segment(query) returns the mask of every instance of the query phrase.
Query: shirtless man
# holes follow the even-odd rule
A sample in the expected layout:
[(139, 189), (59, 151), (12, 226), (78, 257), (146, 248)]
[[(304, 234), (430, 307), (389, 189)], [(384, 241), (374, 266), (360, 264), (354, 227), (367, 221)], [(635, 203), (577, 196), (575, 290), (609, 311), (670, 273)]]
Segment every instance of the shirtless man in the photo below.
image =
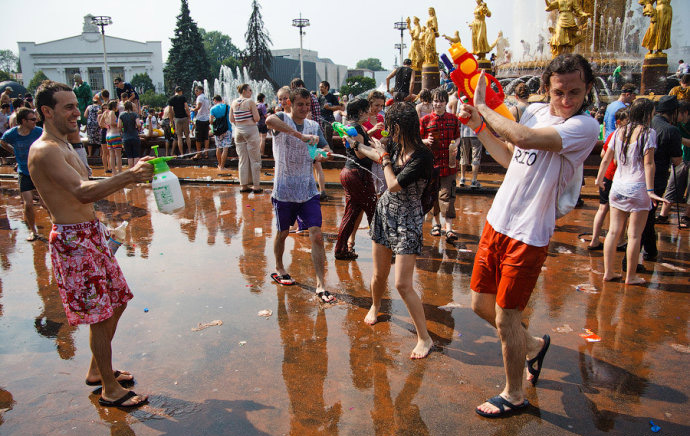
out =
[(67, 317), (70, 325), (89, 324), (92, 357), (86, 378), (87, 385), (103, 385), (99, 404), (106, 407), (136, 407), (145, 403), (148, 397), (123, 388), (122, 384), (133, 383), (133, 377), (130, 373), (113, 370), (111, 344), (120, 316), (133, 296), (116, 261), (107, 246), (108, 231), (96, 218), (93, 203), (133, 183), (152, 180), (153, 168), (147, 156), (131, 169), (101, 181), (89, 181), (86, 168), (66, 138), (72, 133), (78, 131), (77, 121), (80, 115), (76, 96), (68, 85), (51, 81), (44, 81), (37, 90), (36, 105), (39, 116), (44, 122), (44, 133), (32, 146), (29, 153), (28, 166), (35, 184), (49, 212), (53, 225), (49, 240), (52, 265)]

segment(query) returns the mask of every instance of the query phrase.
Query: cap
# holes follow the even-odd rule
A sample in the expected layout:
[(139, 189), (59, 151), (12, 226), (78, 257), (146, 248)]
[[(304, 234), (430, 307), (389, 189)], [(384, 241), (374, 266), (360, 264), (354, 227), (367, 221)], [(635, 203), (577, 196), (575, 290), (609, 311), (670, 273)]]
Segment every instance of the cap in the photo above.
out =
[(678, 101), (676, 96), (665, 95), (660, 98), (658, 102), (656, 107), (656, 111), (660, 113), (669, 113), (675, 111), (678, 107)]

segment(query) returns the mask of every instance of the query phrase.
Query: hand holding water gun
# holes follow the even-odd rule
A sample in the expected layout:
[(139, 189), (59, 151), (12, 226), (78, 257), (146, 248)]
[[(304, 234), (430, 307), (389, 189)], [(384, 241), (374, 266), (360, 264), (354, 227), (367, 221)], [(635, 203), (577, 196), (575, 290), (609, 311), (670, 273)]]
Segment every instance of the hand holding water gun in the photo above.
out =
[(350, 145), (347, 139), (350, 138), (355, 138), (358, 134), (355, 127), (349, 125), (345, 125), (339, 122), (333, 122), (332, 126), (334, 130), (342, 139), (344, 143), (346, 148), (350, 148)]
[[(484, 73), (488, 80), (494, 83), (498, 89), (498, 93), (493, 90), (490, 86), (486, 86), (483, 103), (487, 104), (490, 108), (510, 120), (514, 120), (512, 115), (504, 103), (505, 95), (502, 87), (498, 81), (491, 75), (479, 70), (476, 58), (459, 43), (455, 43), (450, 47), (449, 51), (457, 68), (456, 69), (445, 54), (440, 57), (450, 72), (450, 78), (456, 86), (459, 92), (463, 93), (470, 100), (467, 104), (473, 105), (478, 103), (475, 98), (475, 92), (481, 74)], [(460, 120), (463, 124), (467, 124), (469, 117), (461, 117)]]

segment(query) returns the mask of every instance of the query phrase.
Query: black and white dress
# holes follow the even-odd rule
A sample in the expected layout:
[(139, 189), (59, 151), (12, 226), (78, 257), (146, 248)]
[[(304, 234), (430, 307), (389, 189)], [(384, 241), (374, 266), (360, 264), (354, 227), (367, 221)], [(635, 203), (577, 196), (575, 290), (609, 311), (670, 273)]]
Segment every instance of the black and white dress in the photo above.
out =
[(397, 192), (385, 191), (378, 201), (369, 234), (374, 242), (385, 246), (393, 251), (396, 255), (413, 254), (420, 255), (422, 246), (422, 230), (424, 219), (421, 200), (421, 196), (433, 169), (433, 154), (426, 148), (415, 151), (407, 162), (400, 166), (398, 164), (399, 151), (397, 145), (392, 144), (387, 147), (392, 163), (392, 168), (402, 189)]

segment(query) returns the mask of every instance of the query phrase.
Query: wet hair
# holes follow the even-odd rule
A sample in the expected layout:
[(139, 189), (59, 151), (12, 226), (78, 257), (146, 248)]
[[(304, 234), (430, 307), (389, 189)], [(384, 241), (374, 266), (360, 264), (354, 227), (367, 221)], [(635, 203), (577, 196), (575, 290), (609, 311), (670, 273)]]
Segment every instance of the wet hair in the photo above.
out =
[(237, 87), (238, 93), (241, 94), (246, 90), (250, 88), (250, 85), (246, 83), (243, 83)]
[(222, 97), (220, 95), (216, 95), (213, 97), (213, 101), (222, 102)]
[(391, 105), (386, 112), (385, 125), (386, 129), (390, 132), (392, 138), (396, 138), (401, 142), (397, 145), (400, 149), (404, 145), (411, 146), (416, 150), (420, 150), (426, 147), (421, 140), (419, 118), (414, 106), (403, 102), (396, 102)]
[(622, 163), (625, 164), (628, 149), (632, 135), (639, 125), (642, 129), (636, 140), (636, 146), (641, 158), (644, 154), (644, 146), (650, 133), (650, 125), (654, 109), (654, 101), (644, 98), (638, 98), (628, 108), (629, 123), (621, 130), (622, 140)]
[(174, 91), (175, 93), (182, 92), (183, 92), (183, 90), (181, 86), (176, 86)]
[(419, 95), (419, 99), (423, 102), (426, 103), (430, 103), (432, 99), (432, 95), (430, 90), (426, 88), (425, 88), (423, 89), (422, 89)]
[[(566, 74), (575, 72), (579, 72), (581, 78), (587, 86), (594, 83), (594, 75), (590, 64), (582, 55), (570, 53), (560, 55), (553, 59), (547, 66), (542, 75), (541, 82), (547, 92), (550, 90), (550, 79), (553, 74)], [(576, 114), (578, 114), (591, 104), (592, 98), (591, 89)]]
[(432, 100), (436, 100), (445, 102), (447, 103), (449, 99), (448, 92), (444, 89), (439, 87), (435, 89), (431, 92)]
[(516, 85), (516, 86), (514, 90), (514, 93), (518, 98), (526, 100), (529, 98), (529, 89), (525, 83), (521, 82)]
[(289, 85), (291, 89), (300, 88), (306, 88), (304, 81), (300, 78), (294, 78), (290, 83), (290, 85)]
[(263, 93), (259, 93), (257, 96), (257, 101), (259, 102), (263, 102), (265, 98), (265, 95)]
[(407, 58), (405, 60), (404, 58), (403, 65), (411, 65), (412, 63), (411, 59)]
[(370, 104), (368, 100), (361, 98), (355, 98), (347, 104), (346, 110), (347, 114), (347, 118), (349, 121), (357, 123), (362, 115), (368, 113), (369, 111)]
[(22, 107), (24, 107), (24, 100), (20, 98), (15, 98), (13, 99), (12, 100), (12, 104), (13, 110), (16, 110)]
[(379, 99), (386, 100), (385, 95), (383, 92), (377, 90), (373, 90), (368, 94), (367, 99), (371, 105), (375, 100)]
[(683, 75), (680, 81), (681, 84), (690, 85), (690, 74), (687, 74), (687, 73)]
[(41, 121), (44, 121), (45, 119), (42, 109), (45, 105), (53, 109), (54, 109), (57, 102), (53, 94), (60, 92), (67, 91), (71, 92), (72, 88), (64, 83), (48, 80), (44, 80), (38, 88), (36, 94), (36, 107), (38, 115)]
[(326, 88), (330, 90), (330, 83), (327, 81), (322, 81), (320, 84), (324, 85)]
[(204, 92), (204, 87), (201, 85), (197, 85), (193, 88), (195, 88), (195, 90), (200, 90), (198, 91)]
[(118, 102), (115, 100), (111, 100), (108, 104), (108, 110), (113, 110), (117, 109), (118, 105)]
[(289, 86), (283, 86), (276, 92), (276, 96), (280, 93), (287, 93), (289, 97), (289, 95), (291, 90)]
[(678, 113), (681, 113), (690, 112), (690, 101), (685, 100), (681, 100), (678, 104), (678, 110), (677, 108)]
[(629, 109), (628, 107), (625, 107), (618, 109), (614, 115), (615, 120), (616, 122), (621, 121), (627, 120), (629, 117)]
[(110, 94), (108, 90), (107, 89), (103, 89), (100, 93), (102, 97), (109, 98), (110, 96)]
[(289, 99), (293, 104), (297, 98), (299, 97), (305, 99), (311, 103), (311, 96), (310, 92), (306, 89), (302, 87), (298, 87), (290, 90)]
[(29, 108), (24, 107), (20, 107), (16, 112), (16, 120), (18, 124), (21, 124), (21, 122), (27, 119), (29, 114), (33, 113), (33, 110)]
[(126, 101), (124, 104), (124, 109), (127, 111), (132, 111), (133, 109), (133, 105), (131, 101)]

